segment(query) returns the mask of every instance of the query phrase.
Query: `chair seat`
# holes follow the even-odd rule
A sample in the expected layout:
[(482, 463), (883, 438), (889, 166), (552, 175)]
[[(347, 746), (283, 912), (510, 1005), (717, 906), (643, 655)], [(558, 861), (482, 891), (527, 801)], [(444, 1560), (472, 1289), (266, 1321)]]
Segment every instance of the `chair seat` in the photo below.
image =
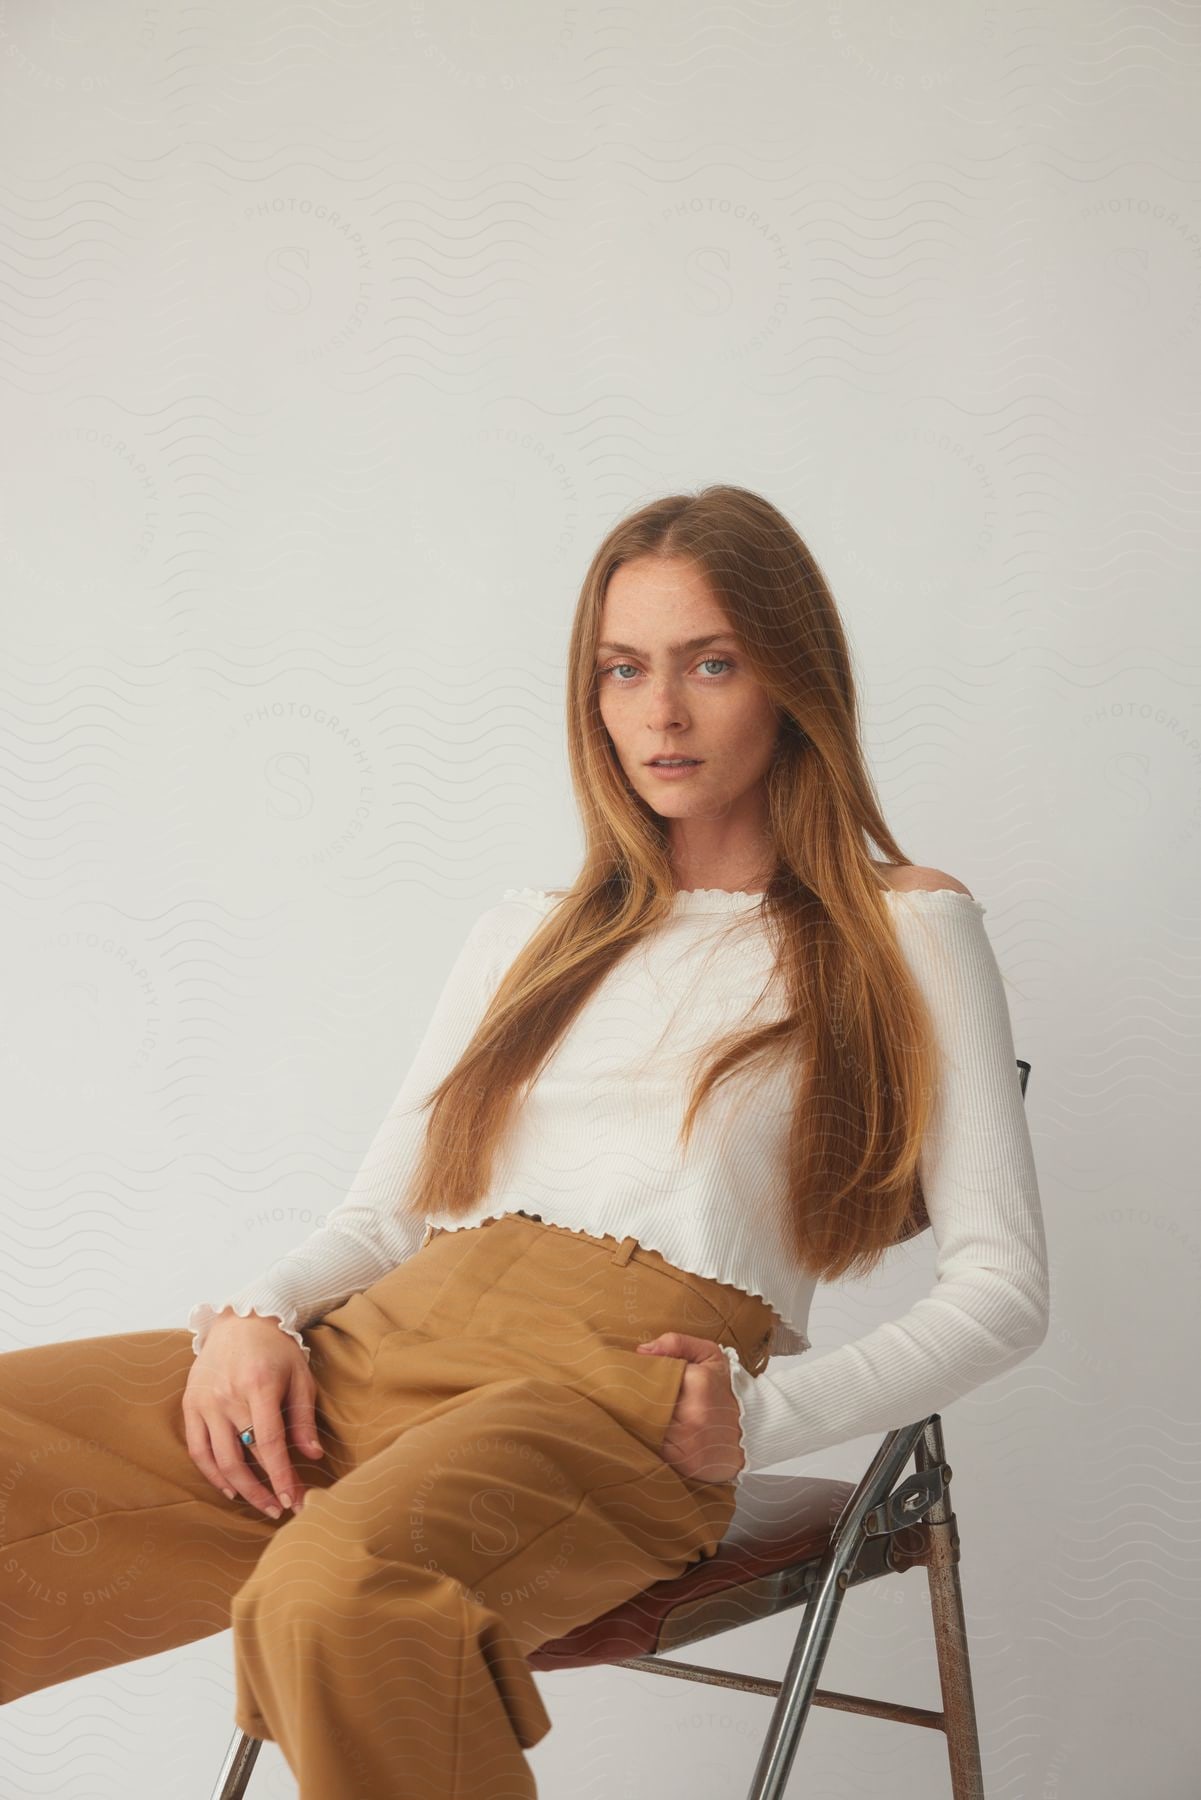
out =
[[(856, 1489), (855, 1483), (810, 1477), (751, 1474), (739, 1485), (736, 1511), (714, 1556), (700, 1559), (680, 1575), (654, 1584), (638, 1595), (559, 1638), (545, 1642), (526, 1657), (531, 1669), (544, 1670), (609, 1664), (674, 1649), (803, 1603), (809, 1596), (841, 1514)], [(866, 1538), (849, 1585), (926, 1562), (929, 1550), (927, 1527), (918, 1523), (890, 1536)]]

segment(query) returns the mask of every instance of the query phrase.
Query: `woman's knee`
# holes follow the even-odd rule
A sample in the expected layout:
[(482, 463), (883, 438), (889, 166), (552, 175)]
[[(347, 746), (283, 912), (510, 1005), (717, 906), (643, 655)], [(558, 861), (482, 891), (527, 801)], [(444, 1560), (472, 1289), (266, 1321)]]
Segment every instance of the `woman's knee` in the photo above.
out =
[(461, 1618), (464, 1585), (444, 1568), (424, 1566), (419, 1559), (381, 1555), (362, 1535), (341, 1528), (345, 1521), (320, 1516), (310, 1497), (302, 1513), (281, 1527), (231, 1601), (232, 1629), (282, 1631), (292, 1640), (343, 1631), (383, 1603), (387, 1609), (409, 1606), (436, 1614), (444, 1623)]

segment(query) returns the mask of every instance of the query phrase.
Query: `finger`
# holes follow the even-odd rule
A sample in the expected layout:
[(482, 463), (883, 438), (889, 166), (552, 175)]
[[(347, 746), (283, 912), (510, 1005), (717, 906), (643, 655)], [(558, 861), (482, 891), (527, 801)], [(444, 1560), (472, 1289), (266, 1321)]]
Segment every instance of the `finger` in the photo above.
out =
[(318, 1436), (315, 1413), (316, 1386), (311, 1377), (298, 1367), (289, 1388), (287, 1407), (287, 1429), (289, 1441), (296, 1450), (305, 1454), (319, 1456), (325, 1454)]
[(291, 1467), (287, 1452), (287, 1440), (280, 1399), (265, 1391), (260, 1394), (251, 1394), (250, 1401), (254, 1437), (253, 1452), (273, 1488), (280, 1507), (290, 1507), (301, 1486)]
[(242, 1444), (233, 1421), (220, 1417), (207, 1421), (218, 1465), (225, 1475), (227, 1484), (252, 1505), (270, 1516), (279, 1517), (280, 1511), (275, 1496), (259, 1480), (245, 1448)]
[[(648, 1341), (653, 1353), (661, 1354), (679, 1359), (697, 1360), (703, 1340), (675, 1331), (667, 1331)], [(638, 1348), (644, 1352), (648, 1349), (648, 1345), (639, 1345)], [(703, 1349), (707, 1352), (709, 1347), (706, 1343)]]
[(211, 1483), (229, 1499), (235, 1498), (234, 1490), (229, 1487), (225, 1476), (218, 1467), (214, 1457), (207, 1427), (200, 1415), (185, 1408), (185, 1433), (188, 1450), (194, 1463)]

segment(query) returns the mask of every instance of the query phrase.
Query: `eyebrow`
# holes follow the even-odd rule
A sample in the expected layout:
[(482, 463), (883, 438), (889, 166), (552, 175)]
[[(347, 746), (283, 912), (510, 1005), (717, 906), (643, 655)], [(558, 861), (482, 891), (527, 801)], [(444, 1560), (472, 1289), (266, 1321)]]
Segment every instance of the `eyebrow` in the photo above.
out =
[[(694, 638), (667, 646), (668, 654), (673, 655), (689, 653), (705, 646), (720, 642), (734, 642), (732, 633), (720, 632)], [(644, 657), (645, 653), (628, 644), (610, 641), (597, 644), (597, 653), (613, 651), (638, 657)]]

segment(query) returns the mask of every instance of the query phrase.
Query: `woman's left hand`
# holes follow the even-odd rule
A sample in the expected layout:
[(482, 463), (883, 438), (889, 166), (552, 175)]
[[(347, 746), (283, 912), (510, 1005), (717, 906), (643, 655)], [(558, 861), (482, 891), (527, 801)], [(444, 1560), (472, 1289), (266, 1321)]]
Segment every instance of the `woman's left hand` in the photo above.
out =
[(676, 1404), (659, 1454), (683, 1475), (694, 1480), (719, 1483), (733, 1480), (746, 1464), (741, 1442), (739, 1403), (731, 1387), (729, 1365), (720, 1345), (714, 1341), (673, 1331), (662, 1334), (637, 1347), (641, 1354), (659, 1354), (687, 1360)]

